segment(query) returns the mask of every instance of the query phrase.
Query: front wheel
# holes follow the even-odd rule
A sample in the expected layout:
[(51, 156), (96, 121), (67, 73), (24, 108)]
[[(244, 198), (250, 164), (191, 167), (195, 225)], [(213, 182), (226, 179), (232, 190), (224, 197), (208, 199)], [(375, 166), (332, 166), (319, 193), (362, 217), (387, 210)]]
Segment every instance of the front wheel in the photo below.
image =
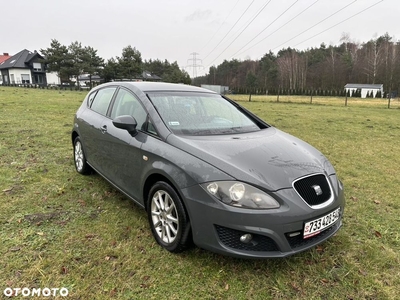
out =
[(176, 253), (183, 251), (187, 246), (191, 237), (190, 232), (190, 225), (189, 218), (185, 210), (182, 202), (179, 196), (176, 192), (168, 183), (160, 181), (153, 185), (148, 196), (147, 207), (148, 219), (153, 235), (158, 243), (164, 248), (171, 252)]
[(81, 174), (86, 175), (87, 175), (91, 173), (91, 167), (87, 164), (85, 155), (81, 141), (79, 136), (75, 138), (74, 143), (74, 160), (76, 171)]

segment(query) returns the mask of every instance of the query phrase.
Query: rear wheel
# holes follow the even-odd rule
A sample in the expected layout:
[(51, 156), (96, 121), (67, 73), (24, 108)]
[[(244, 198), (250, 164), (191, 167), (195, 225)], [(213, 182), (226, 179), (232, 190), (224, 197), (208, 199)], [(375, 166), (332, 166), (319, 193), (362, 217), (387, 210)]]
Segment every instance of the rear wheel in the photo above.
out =
[(74, 143), (74, 160), (76, 171), (81, 174), (86, 175), (87, 175), (91, 173), (91, 167), (87, 164), (85, 155), (81, 141), (79, 136), (75, 138)]
[(190, 232), (190, 225), (189, 218), (185, 210), (182, 202), (179, 196), (173, 188), (168, 183), (160, 181), (153, 185), (148, 196), (147, 209), (149, 223), (153, 234), (158, 244), (159, 244), (170, 252), (177, 253), (183, 251), (187, 246), (191, 237)]

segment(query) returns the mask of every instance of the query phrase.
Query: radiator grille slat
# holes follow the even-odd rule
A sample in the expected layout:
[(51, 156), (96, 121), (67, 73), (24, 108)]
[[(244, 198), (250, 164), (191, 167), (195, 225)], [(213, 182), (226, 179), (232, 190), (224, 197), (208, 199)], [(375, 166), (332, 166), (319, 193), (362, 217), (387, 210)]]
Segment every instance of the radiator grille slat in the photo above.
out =
[(332, 195), (332, 192), (326, 176), (322, 174), (319, 174), (306, 177), (298, 180), (293, 183), (294, 188), (301, 197), (308, 205), (313, 206), (320, 205), (327, 201), (331, 199)]

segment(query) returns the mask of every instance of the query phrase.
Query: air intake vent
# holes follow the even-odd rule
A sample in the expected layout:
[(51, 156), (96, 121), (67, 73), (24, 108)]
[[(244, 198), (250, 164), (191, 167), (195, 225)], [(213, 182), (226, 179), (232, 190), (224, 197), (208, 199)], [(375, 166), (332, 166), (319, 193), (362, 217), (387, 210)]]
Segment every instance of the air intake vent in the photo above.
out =
[(253, 238), (252, 242), (247, 244), (240, 241), (240, 237), (247, 233), (217, 225), (215, 225), (216, 230), (218, 234), (220, 240), (225, 246), (236, 249), (240, 250), (251, 251), (277, 251), (279, 250), (274, 240), (268, 237), (256, 234), (252, 234)]

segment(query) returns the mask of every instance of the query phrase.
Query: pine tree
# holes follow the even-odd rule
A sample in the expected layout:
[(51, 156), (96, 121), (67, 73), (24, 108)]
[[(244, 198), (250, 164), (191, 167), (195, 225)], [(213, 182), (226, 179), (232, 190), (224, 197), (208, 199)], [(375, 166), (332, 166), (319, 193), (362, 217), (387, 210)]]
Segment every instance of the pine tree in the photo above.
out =
[(51, 72), (55, 72), (62, 82), (64, 81), (68, 81), (68, 69), (70, 68), (71, 64), (70, 58), (68, 54), (68, 49), (65, 45), (61, 45), (56, 39), (52, 39), (49, 47), (45, 49), (40, 50), (44, 58), (44, 62), (47, 66), (47, 71)]

